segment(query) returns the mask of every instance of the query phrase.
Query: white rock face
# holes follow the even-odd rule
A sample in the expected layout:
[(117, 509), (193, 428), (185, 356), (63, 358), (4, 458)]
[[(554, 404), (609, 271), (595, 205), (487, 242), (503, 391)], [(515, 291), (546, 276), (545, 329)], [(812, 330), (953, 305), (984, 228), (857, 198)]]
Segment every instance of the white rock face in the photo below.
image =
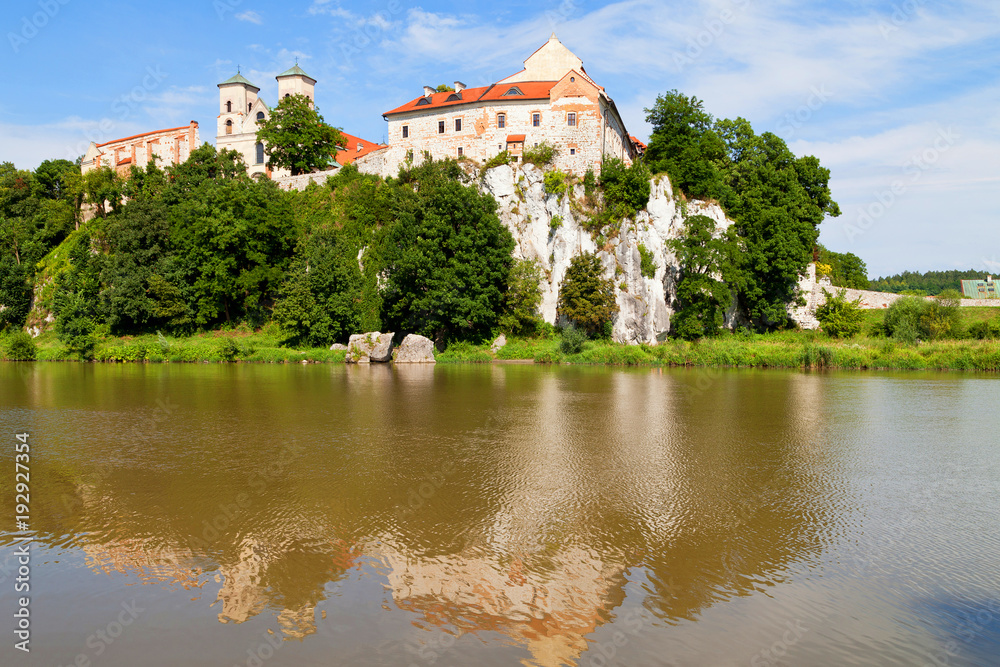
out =
[(348, 352), (346, 356), (346, 362), (353, 363), (388, 362), (391, 358), (393, 333), (370, 332), (365, 334), (355, 334), (350, 337), (348, 347)]
[[(685, 217), (682, 204), (674, 200), (671, 185), (665, 175), (652, 181), (648, 207), (636, 215), (636, 219), (623, 221), (618, 236), (609, 240), (604, 247), (598, 248), (590, 232), (581, 226), (579, 216), (572, 208), (569, 195), (562, 197), (544, 193), (543, 171), (529, 164), (516, 168), (506, 165), (489, 170), (482, 179), (481, 190), (492, 195), (499, 203), (499, 216), (516, 240), (515, 257), (537, 260), (545, 275), (540, 311), (545, 321), (556, 325), (559, 288), (572, 258), (585, 252), (596, 252), (604, 268), (604, 277), (611, 279), (616, 287), (616, 300), (620, 310), (614, 318), (613, 338), (618, 342), (634, 344), (646, 343), (653, 344), (668, 331), (679, 271), (674, 255), (666, 249), (665, 242), (680, 235)], [(732, 224), (718, 205), (695, 201), (687, 204), (686, 215), (705, 215), (715, 220), (720, 231)], [(652, 278), (641, 275), (640, 243), (653, 254), (656, 269)], [(583, 200), (583, 187), (578, 185), (571, 196)], [(561, 221), (553, 230), (551, 222), (556, 215)], [(731, 324), (733, 315), (729, 312), (726, 324)]]
[(396, 350), (394, 360), (395, 363), (436, 363), (434, 356), (434, 346), (433, 341), (426, 337), (414, 334), (408, 334), (403, 340)]

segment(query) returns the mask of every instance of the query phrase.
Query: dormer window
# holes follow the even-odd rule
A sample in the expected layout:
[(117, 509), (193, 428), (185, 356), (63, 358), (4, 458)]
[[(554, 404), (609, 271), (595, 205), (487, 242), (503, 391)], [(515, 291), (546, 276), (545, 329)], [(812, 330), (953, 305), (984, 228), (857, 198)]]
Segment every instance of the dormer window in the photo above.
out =
[(431, 102), (429, 98), (427, 97), (423, 97), (418, 100), (417, 105), (418, 106), (429, 105)]
[(462, 97), (461, 92), (457, 92), (448, 96), (448, 97), (445, 102), (461, 101)]
[(523, 96), (524, 94), (517, 86), (513, 86), (507, 90), (502, 96)]

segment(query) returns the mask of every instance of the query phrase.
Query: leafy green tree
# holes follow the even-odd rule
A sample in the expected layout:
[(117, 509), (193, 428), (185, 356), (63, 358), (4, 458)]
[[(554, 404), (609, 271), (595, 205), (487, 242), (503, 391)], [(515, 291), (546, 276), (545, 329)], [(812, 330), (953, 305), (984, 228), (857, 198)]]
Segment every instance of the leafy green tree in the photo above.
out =
[(13, 361), (31, 361), (36, 359), (37, 353), (37, 348), (35, 343), (31, 336), (25, 332), (19, 332), (10, 337), (7, 343), (6, 358)]
[(603, 190), (605, 207), (610, 214), (613, 221), (632, 216), (648, 204), (650, 193), (650, 171), (642, 161), (636, 161), (627, 167), (621, 159), (609, 158), (603, 161), (600, 177), (600, 182)]
[(541, 267), (535, 260), (521, 259), (515, 261), (510, 271), (507, 288), (504, 298), (504, 310), (499, 322), (500, 328), (511, 334), (525, 336), (535, 334), (541, 321), (538, 310), (542, 297), (541, 282), (543, 278)]
[(256, 136), (258, 142), (263, 142), (270, 166), (289, 169), (293, 176), (328, 168), (338, 147), (345, 145), (345, 139), (338, 129), (326, 124), (323, 118), (313, 106), (308, 97), (297, 94), (283, 98), (268, 119), (261, 122)]
[(497, 205), (493, 198), (461, 183), (463, 172), (454, 160), (429, 162), (400, 174), (400, 183), (412, 186), (411, 194), (399, 203), (398, 221), (387, 230), (386, 289), (384, 295), (385, 320), (395, 331), (414, 332), (433, 338), (439, 343), (459, 339), (484, 339), (490, 335), (502, 310), (515, 241), (496, 215)]
[(706, 199), (721, 199), (727, 190), (720, 167), (726, 155), (726, 148), (713, 126), (713, 118), (704, 108), (703, 101), (693, 96), (688, 97), (675, 90), (658, 97), (652, 108), (646, 109), (646, 121), (652, 124), (653, 129), (644, 159), (655, 172), (667, 172), (673, 186), (691, 197)]
[(609, 279), (602, 278), (603, 270), (599, 257), (592, 253), (583, 253), (572, 258), (560, 288), (558, 303), (559, 313), (592, 336), (601, 335), (619, 308), (616, 302), (613, 282)]
[(841, 290), (835, 295), (831, 295), (825, 288), (823, 292), (826, 298), (825, 303), (816, 309), (816, 316), (825, 332), (834, 337), (852, 337), (861, 331), (864, 319), (864, 315), (860, 306), (860, 298), (852, 301), (847, 299), (845, 290)]
[(886, 292), (901, 293), (917, 290), (926, 295), (936, 295), (947, 289), (956, 289), (960, 288), (962, 280), (984, 280), (987, 274), (982, 270), (963, 270), (931, 271), (923, 273), (906, 271), (892, 276), (880, 277), (871, 281), (869, 289)]
[(841, 253), (830, 251), (820, 244), (819, 249), (819, 262), (828, 265), (831, 270), (830, 275), (832, 286), (868, 290), (870, 284), (865, 263), (857, 256), (852, 253)]
[(906, 297), (891, 303), (884, 314), (883, 328), (887, 336), (902, 342), (913, 343), (920, 338), (927, 338), (928, 334), (923, 321), (923, 316), (926, 311), (926, 300), (918, 297)]
[(441, 84), (436, 87), (436, 92), (453, 92), (456, 90), (453, 86), (446, 84)]
[(960, 311), (961, 295), (957, 290), (949, 289), (942, 292), (934, 299), (927, 301), (921, 320), (924, 328), (931, 339), (938, 339), (956, 337), (960, 337), (961, 331), (961, 318)]
[(320, 228), (308, 237), (301, 240), (292, 266), (281, 289), (281, 296), (273, 309), (273, 318), (289, 335), (291, 343), (305, 343), (311, 346), (326, 346), (336, 342), (346, 343), (350, 335), (359, 331), (361, 317), (359, 304), (363, 279), (354, 250), (338, 232), (329, 228)]
[(741, 277), (737, 267), (740, 249), (738, 237), (732, 227), (717, 233), (715, 220), (703, 215), (696, 215), (685, 219), (683, 234), (678, 238), (667, 241), (667, 246), (674, 254), (681, 270), (681, 276), (677, 286), (677, 297), (681, 307), (670, 320), (671, 332), (674, 336), (690, 340), (718, 334), (724, 324), (724, 314), (732, 303), (733, 291), (741, 286)]

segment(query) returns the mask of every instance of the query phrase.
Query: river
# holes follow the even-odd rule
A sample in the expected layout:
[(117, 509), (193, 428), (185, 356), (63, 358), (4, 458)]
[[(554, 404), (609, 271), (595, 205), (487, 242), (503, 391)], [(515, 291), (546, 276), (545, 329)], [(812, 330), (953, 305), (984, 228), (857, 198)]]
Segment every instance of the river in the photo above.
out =
[[(0, 522), (0, 661), (3, 665), (198, 666), (326, 665), (401, 666), (922, 665), (1000, 665), (1000, 382), (994, 376), (952, 373), (822, 373), (696, 369), (621, 369), (519, 365), (410, 367), (317, 365), (129, 365), (0, 363), (0, 486), (7, 515)], [(15, 449), (21, 432), (30, 444), (30, 527), (15, 527)], [(15, 649), (15, 617), (24, 596), (30, 596), (30, 654)], [(30, 549), (28, 592), (16, 592), (22, 545)]]

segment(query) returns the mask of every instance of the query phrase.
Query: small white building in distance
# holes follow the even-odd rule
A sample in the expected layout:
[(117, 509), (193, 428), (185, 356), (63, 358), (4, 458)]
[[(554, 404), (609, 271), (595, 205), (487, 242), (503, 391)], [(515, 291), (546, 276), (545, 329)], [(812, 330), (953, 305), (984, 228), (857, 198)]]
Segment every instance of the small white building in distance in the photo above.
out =
[(586, 72), (580, 59), (562, 44), (554, 34), (524, 62), (523, 70), (488, 86), (470, 88), (456, 81), (454, 92), (439, 92), (425, 85), (423, 95), (383, 114), (388, 123), (388, 143), (383, 170), (393, 174), (406, 159), (419, 160), (424, 151), (429, 152), (435, 159), (468, 157), (483, 163), (506, 149), (518, 160), (525, 150), (545, 141), (559, 149), (554, 167), (580, 174), (591, 168), (598, 172), (604, 157), (620, 158), (629, 164), (645, 147), (628, 133), (613, 100)]
[(87, 173), (102, 166), (114, 168), (120, 175), (127, 176), (130, 168), (134, 165), (142, 169), (152, 160), (159, 168), (182, 163), (187, 159), (192, 151), (199, 147), (200, 141), (197, 121), (191, 121), (188, 126), (164, 129), (114, 140), (100, 144), (91, 142), (81, 162), (81, 173)]

